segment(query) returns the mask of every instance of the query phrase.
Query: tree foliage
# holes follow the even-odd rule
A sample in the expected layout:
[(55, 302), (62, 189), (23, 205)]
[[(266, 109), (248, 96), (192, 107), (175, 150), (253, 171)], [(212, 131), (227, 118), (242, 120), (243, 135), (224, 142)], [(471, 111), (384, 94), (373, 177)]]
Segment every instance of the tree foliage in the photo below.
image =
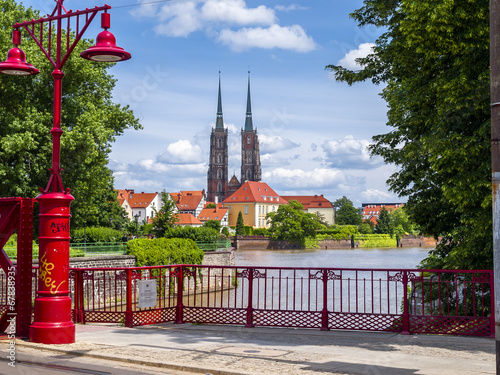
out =
[(153, 208), (155, 214), (153, 218), (152, 217), (153, 231), (157, 237), (164, 237), (167, 230), (173, 227), (180, 219), (177, 213), (177, 207), (175, 203), (167, 192), (163, 191), (161, 194), (162, 205), (160, 209)]
[(353, 202), (346, 197), (344, 196), (336, 200), (333, 204), (335, 211), (335, 224), (340, 225), (362, 225), (362, 215), (360, 210), (354, 207)]
[(236, 231), (236, 235), (244, 235), (245, 233), (244, 223), (243, 216), (242, 212), (240, 211), (238, 214), (235, 231)]
[(221, 229), (221, 222), (218, 220), (207, 220), (203, 225), (203, 227), (206, 227), (214, 229), (218, 232), (220, 233)]
[(304, 245), (306, 237), (316, 237), (316, 230), (323, 228), (317, 215), (310, 213), (305, 213), (303, 210), (303, 205), (292, 199), (288, 204), (280, 205), (277, 211), (268, 213), (266, 216), (270, 221), (271, 225), (268, 230), (272, 238), (281, 240), (296, 241), (303, 245)]
[[(116, 81), (107, 71), (115, 64), (95, 63), (80, 58), (80, 52), (91, 45), (90, 40), (81, 40), (64, 66), (61, 128), (65, 131), (61, 139), (61, 163), (64, 186), (70, 188), (75, 200), (72, 204), (72, 227), (93, 226), (108, 226), (111, 218), (118, 221), (122, 213), (113, 191), (113, 173), (107, 166), (112, 143), (128, 128), (140, 129), (140, 125), (130, 109), (112, 102), (112, 92)], [(24, 33), (22, 48), (26, 53), (28, 61), (39, 69), (41, 73), (35, 76), (23, 77), (2, 75), (0, 82), (0, 196), (14, 196), (37, 197), (39, 187), (46, 187), (50, 174), (48, 169), (51, 165), (52, 147), (53, 91), (52, 66), (35, 43)], [(1, 17), (0, 22), (0, 55), (3, 60), (11, 46), (12, 25), (16, 22), (40, 18), (39, 12), (26, 8), (12, 0), (0, 0)], [(45, 30), (45, 39), (49, 31)]]
[(359, 71), (351, 71), (339, 66), (326, 66), (335, 73), (336, 79), (350, 84), (367, 80), (386, 84), (381, 94), (388, 104), (388, 125), (391, 129), (388, 133), (375, 136), (370, 151), (373, 156), (380, 156), (387, 162), (397, 165), (399, 169), (388, 180), (391, 190), (409, 199), (404, 209), (424, 234), (442, 238), (436, 249), (424, 263), (426, 267), (479, 269), (492, 267), (491, 187), (489, 85), (489, 2), (485, 0), (472, 1), (466, 0), (445, 1), (421, 0), (417, 2), (408, 0), (364, 0), (364, 6), (350, 15), (361, 26), (373, 25), (384, 30), (371, 54), (356, 61), (364, 68)]
[(375, 233), (378, 234), (387, 234), (391, 235), (393, 234), (394, 226), (392, 218), (388, 210), (384, 207), (381, 208), (379, 216), (377, 220), (377, 224), (375, 227)]

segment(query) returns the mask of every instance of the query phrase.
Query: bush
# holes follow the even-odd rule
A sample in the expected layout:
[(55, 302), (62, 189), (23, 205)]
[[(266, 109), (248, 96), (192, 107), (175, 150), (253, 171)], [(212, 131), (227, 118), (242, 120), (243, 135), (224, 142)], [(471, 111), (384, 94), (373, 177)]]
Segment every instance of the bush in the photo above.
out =
[(71, 243), (83, 243), (86, 236), (86, 242), (93, 243), (101, 243), (120, 242), (122, 238), (123, 234), (121, 231), (113, 229), (106, 227), (90, 227), (85, 229), (81, 228), (75, 230), (71, 232)]
[(244, 226), (244, 231), (245, 235), (249, 235), (249, 236), (253, 235), (253, 227), (251, 226)]
[(152, 266), (178, 264), (201, 264), (204, 256), (204, 251), (200, 250), (194, 241), (190, 239), (170, 238), (172, 239), (162, 238), (155, 239), (135, 239), (127, 242), (127, 253), (136, 257), (136, 266)]
[(359, 246), (363, 248), (368, 248), (391, 247), (397, 247), (397, 242), (395, 238), (393, 238), (388, 234), (364, 234), (360, 235), (356, 235), (354, 238), (355, 241), (359, 241)]
[(223, 227), (221, 232), (224, 236), (228, 237), (230, 235), (229, 230), (227, 227)]
[(214, 242), (219, 240), (220, 236), (219, 232), (213, 228), (203, 227), (180, 227), (178, 226), (173, 228), (169, 228), (165, 231), (164, 238), (179, 238), (190, 239), (196, 242)]
[(348, 239), (352, 236), (358, 234), (358, 227), (354, 225), (335, 225), (325, 229), (317, 231), (317, 235), (328, 235), (332, 239), (337, 240), (341, 240)]
[(268, 232), (267, 228), (255, 228), (253, 231), (253, 235), (260, 236), (269, 236), (269, 230)]

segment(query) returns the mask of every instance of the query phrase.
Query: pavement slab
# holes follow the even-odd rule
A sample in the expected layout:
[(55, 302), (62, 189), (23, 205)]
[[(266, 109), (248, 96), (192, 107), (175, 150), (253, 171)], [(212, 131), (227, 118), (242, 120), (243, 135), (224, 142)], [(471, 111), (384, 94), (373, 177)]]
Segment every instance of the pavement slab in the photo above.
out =
[[(437, 335), (405, 335), (382, 332), (350, 331), (325, 331), (302, 329), (224, 326), (218, 325), (171, 324), (163, 324), (130, 328), (99, 324), (77, 325), (75, 343), (64, 345), (44, 345), (19, 340), (15, 346), (117, 361), (124, 363), (198, 373), (218, 375), (278, 375), (285, 374), (310, 375), (315, 374), (426, 375), (462, 375), (495, 374), (495, 340), (490, 338)], [(0, 342), (0, 351), (6, 350)]]

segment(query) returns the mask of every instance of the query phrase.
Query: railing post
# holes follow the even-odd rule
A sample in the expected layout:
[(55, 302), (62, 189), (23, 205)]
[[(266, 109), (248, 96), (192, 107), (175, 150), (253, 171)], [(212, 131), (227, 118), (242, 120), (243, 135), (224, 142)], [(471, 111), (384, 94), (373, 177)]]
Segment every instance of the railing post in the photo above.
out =
[(173, 273), (177, 276), (177, 295), (176, 316), (176, 323), (179, 324), (183, 324), (183, 268), (182, 266), (177, 268), (178, 272)]
[(248, 280), (249, 284), (248, 291), (248, 303), (247, 310), (246, 323), (245, 327), (249, 328), (254, 327), (253, 320), (253, 280), (254, 268), (249, 268), (248, 271)]
[(132, 288), (132, 268), (131, 270), (130, 268), (126, 270), (127, 274), (126, 283), (127, 281), (127, 289), (126, 296), (127, 296), (125, 316), (125, 326), (131, 328), (133, 327), (133, 320), (132, 301), (133, 297)]
[(410, 329), (409, 316), (408, 295), (408, 272), (406, 271), (402, 271), (403, 275), (403, 305), (402, 326), (402, 335), (408, 335), (410, 334), (409, 327)]
[(495, 309), (494, 280), (494, 275), (493, 271), (489, 271), (489, 276), (490, 296), (491, 300), (490, 302), (491, 306), (490, 319), (490, 338), (495, 338)]
[(326, 269), (323, 269), (322, 281), (323, 283), (323, 294), (322, 292), (323, 300), (323, 305), (321, 317), (321, 331), (325, 331), (329, 330), (328, 313), (328, 298), (327, 300), (328, 294), (327, 286), (328, 282), (328, 273)]
[(79, 274), (78, 269), (74, 269), (71, 271), (70, 269), (70, 278), (71, 276), (71, 272), (73, 272), (74, 278), (74, 296), (73, 315), (75, 320), (74, 323), (79, 323), (81, 320), (79, 314), (80, 307), (79, 298), (80, 298), (79, 283), (80, 278)]

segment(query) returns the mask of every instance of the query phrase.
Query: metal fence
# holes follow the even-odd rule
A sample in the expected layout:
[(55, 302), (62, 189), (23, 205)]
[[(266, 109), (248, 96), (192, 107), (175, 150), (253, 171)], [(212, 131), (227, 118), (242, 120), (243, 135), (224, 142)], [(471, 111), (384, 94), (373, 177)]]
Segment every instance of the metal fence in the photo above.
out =
[[(125, 268), (73, 269), (69, 273), (72, 281), (73, 315), (76, 322), (100, 322), (121, 323), (128, 327), (165, 322), (231, 324), (248, 326), (263, 326), (385, 331), (408, 333), (427, 333), (488, 336), (494, 335), (492, 271), (361, 269), (246, 267), (178, 265), (172, 266)], [(140, 308), (139, 280), (151, 280), (156, 286), (156, 301), (153, 307)]]

